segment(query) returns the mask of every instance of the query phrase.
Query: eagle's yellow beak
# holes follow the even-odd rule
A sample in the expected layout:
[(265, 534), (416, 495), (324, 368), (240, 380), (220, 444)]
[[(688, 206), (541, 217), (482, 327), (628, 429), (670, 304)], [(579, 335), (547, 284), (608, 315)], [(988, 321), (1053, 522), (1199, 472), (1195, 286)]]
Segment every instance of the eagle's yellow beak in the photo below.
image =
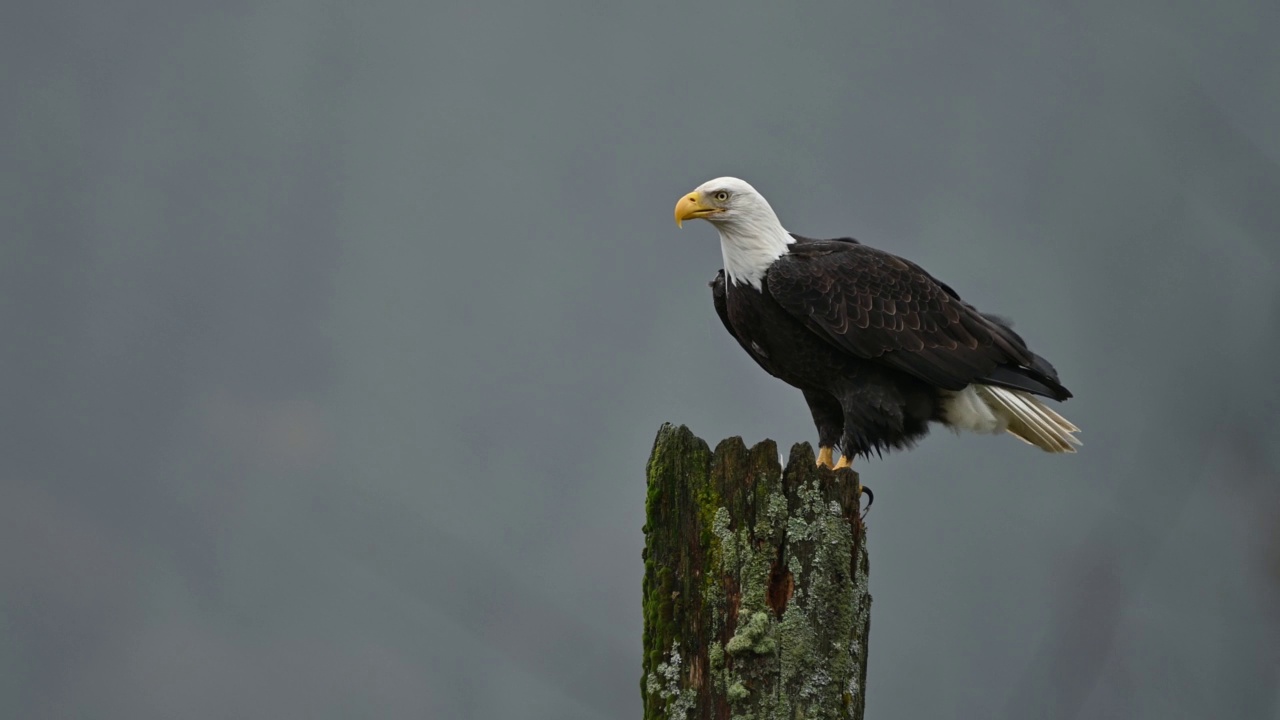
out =
[(675, 209), (675, 219), (678, 227), (681, 227), (684, 220), (701, 218), (724, 211), (707, 204), (700, 192), (695, 191), (679, 199)]

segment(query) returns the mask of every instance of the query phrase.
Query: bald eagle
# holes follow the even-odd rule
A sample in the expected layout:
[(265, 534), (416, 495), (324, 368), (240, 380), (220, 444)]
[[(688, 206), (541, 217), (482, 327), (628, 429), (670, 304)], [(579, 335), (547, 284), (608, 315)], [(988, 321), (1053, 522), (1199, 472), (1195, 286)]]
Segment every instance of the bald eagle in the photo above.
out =
[(813, 239), (787, 232), (766, 199), (744, 180), (724, 176), (707, 182), (679, 200), (674, 211), (677, 226), (690, 219), (707, 219), (719, 233), (724, 266), (711, 283), (715, 311), (731, 335), (766, 372), (803, 391), (819, 436), (819, 464), (831, 467), (835, 447), (842, 452), (836, 467), (849, 467), (852, 457), (912, 447), (934, 421), (957, 431), (1008, 434), (1051, 453), (1075, 452), (1077, 427), (1039, 400), (1037, 396), (1063, 401), (1072, 397), (1049, 362), (1029, 350), (1022, 337), (1004, 319), (977, 311), (953, 290), (912, 262), (849, 238)]

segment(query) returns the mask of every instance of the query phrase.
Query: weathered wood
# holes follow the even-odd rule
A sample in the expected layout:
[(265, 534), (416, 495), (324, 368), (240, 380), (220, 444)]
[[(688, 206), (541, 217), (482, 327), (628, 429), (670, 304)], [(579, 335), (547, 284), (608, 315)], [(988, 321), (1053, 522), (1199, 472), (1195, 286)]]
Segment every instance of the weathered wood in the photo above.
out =
[(685, 427), (664, 424), (658, 433), (648, 465), (643, 587), (644, 639), (642, 690), (645, 720), (782, 720), (863, 717), (870, 602), (865, 531), (860, 518), (858, 475), (852, 471), (818, 468), (810, 444), (795, 444), (784, 472), (775, 443), (769, 439), (747, 450), (740, 437), (721, 441), (714, 453)]

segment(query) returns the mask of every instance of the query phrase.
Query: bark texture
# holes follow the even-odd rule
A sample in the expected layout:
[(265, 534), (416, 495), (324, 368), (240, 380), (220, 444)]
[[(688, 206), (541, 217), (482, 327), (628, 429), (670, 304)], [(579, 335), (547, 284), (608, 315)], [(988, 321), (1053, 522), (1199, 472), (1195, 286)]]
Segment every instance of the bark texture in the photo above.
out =
[(784, 720), (863, 717), (870, 602), (865, 531), (860, 518), (858, 475), (853, 471), (818, 468), (810, 444), (795, 444), (784, 471), (775, 443), (768, 439), (748, 449), (740, 438), (724, 439), (713, 452), (684, 426), (662, 425), (648, 463), (643, 586), (644, 647), (642, 687), (645, 720)]

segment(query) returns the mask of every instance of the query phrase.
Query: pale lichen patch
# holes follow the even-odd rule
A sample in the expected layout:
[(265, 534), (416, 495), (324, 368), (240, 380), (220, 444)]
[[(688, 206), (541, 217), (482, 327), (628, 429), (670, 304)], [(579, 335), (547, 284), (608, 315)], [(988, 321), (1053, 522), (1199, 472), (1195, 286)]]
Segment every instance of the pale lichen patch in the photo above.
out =
[(667, 702), (667, 717), (671, 720), (687, 720), (689, 712), (693, 708), (697, 693), (691, 689), (680, 689), (680, 671), (682, 659), (679, 650), (679, 642), (675, 641), (665, 660), (658, 665), (655, 672), (649, 673), (646, 679), (646, 688), (649, 694), (658, 696)]
[(728, 570), (733, 570), (737, 568), (739, 563), (735, 533), (730, 529), (730, 514), (727, 508), (719, 507), (715, 513), (712, 528), (714, 535), (719, 539), (723, 562), (723, 569)]

